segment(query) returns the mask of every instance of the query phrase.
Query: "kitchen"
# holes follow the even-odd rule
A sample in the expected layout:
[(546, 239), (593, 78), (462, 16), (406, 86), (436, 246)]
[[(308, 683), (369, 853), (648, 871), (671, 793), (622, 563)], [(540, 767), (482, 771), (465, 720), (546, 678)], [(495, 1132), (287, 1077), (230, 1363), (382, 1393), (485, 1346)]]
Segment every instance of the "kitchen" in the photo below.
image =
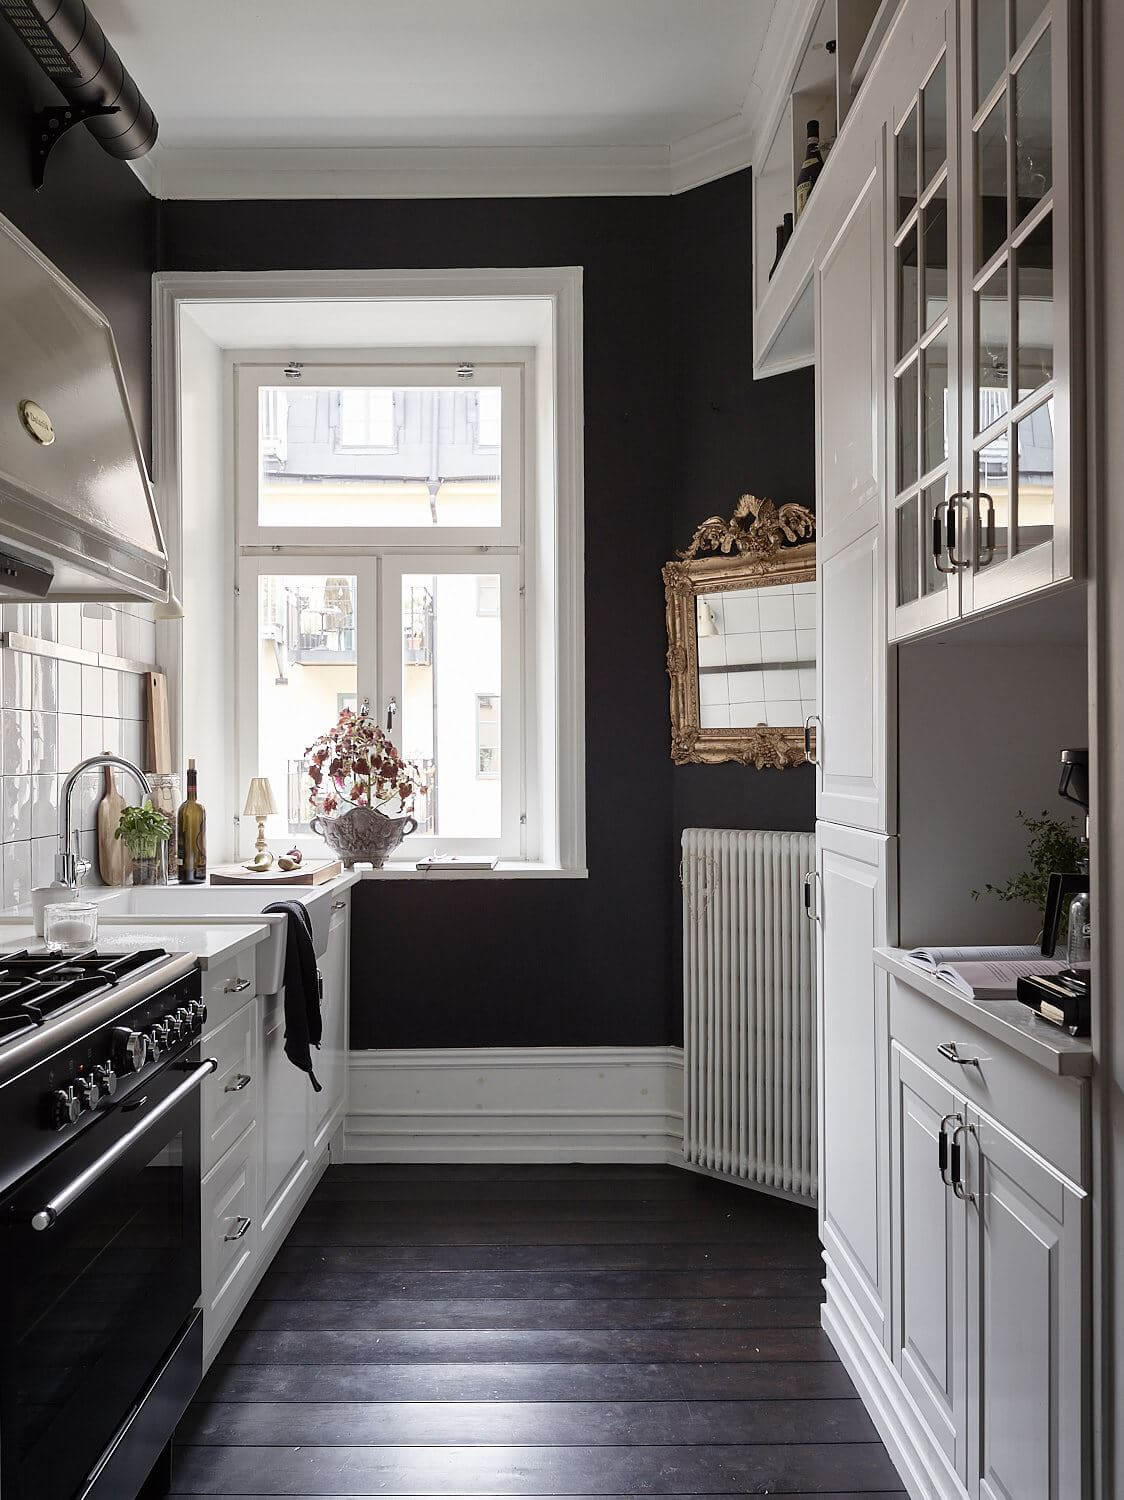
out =
[[(13, 1496), (708, 1493), (1110, 1496), (1120, 1490), (1120, 1039), (1113, 1006), (1119, 905), (1119, 527), (1108, 499), (1123, 364), (1114, 284), (1124, 19), (1104, 0), (626, 0), (391, 11), (223, 8), (0, 0), (0, 1136), (10, 1310), (0, 1364), (0, 1484)], [(1052, 997), (1039, 1014), (927, 959), (969, 945), (1019, 951)], [(1019, 886), (1038, 812), (1051, 842)]]

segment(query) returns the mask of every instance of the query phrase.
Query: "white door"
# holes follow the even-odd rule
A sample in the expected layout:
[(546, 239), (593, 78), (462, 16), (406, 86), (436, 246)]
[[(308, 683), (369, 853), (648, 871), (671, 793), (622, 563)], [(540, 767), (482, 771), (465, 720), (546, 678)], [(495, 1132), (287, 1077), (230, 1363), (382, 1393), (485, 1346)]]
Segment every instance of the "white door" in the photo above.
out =
[(1080, 377), (1081, 355), (1074, 333), (1080, 326), (1080, 297), (1070, 267), (1078, 265), (1082, 209), (1072, 145), (1081, 128), (1071, 84), (1077, 0), (1054, 0), (1009, 6), (963, 2), (961, 30), (964, 46), (960, 114), (965, 209), (961, 246), (965, 330), (961, 368), (961, 420), (967, 539), (963, 591), (965, 613), (1018, 597), (1079, 572), (1082, 550), (1076, 530), (1081, 425), (1074, 422), (1075, 383)]
[(818, 557), (818, 657), (817, 816), (823, 820), (882, 833), (894, 831), (896, 810), (892, 782), (889, 699), (891, 688), (886, 631), (882, 528), (876, 525), (830, 557)]
[(873, 964), (872, 950), (890, 940), (889, 905), (893, 883), (893, 839), (820, 822), (817, 826), (818, 916), (821, 1235), (830, 1267), (846, 1284), (879, 1342), (887, 1342), (889, 1285), (889, 1158), (887, 1076), (888, 1015), (887, 976)]
[(818, 370), (819, 490), (817, 506), (817, 554), (821, 559), (829, 557), (881, 521), (884, 389), (883, 358), (883, 272), (882, 268), (883, 176), (877, 164), (818, 269), (816, 291)]
[(285, 1023), (283, 991), (263, 998), (262, 1087), (264, 1126), (263, 1134), (262, 1219), (263, 1238), (278, 1235), (287, 1226), (282, 1222), (288, 1206), (293, 1202), (309, 1168), (307, 1149), (310, 1084), (306, 1074), (296, 1068), (284, 1054)]
[(323, 1030), (320, 1049), (313, 1053), (314, 1067), (323, 1092), (312, 1095), (310, 1107), (310, 1155), (315, 1159), (325, 1148), (342, 1115), (346, 1096), (348, 1058), (349, 914), (347, 898), (338, 898), (338, 907), (332, 914), (326, 951), (320, 962), (323, 990), (321, 1007)]
[(966, 1108), (962, 1098), (895, 1041), (892, 1045), (891, 1068), (892, 1092), (893, 1358), (903, 1382), (917, 1406), (935, 1443), (961, 1478), (966, 1470), (967, 1338), (965, 1272), (966, 1231), (965, 1190), (967, 1143)]
[(969, 1263), (968, 1267), (969, 1327), (976, 1342), (969, 1361), (972, 1383), (969, 1405), (972, 1465), (968, 1491), (984, 1500), (1079, 1500), (1088, 1494), (1089, 1477), (1083, 1461), (1088, 1403), (1082, 1345), (1088, 1315), (1083, 1280), (1087, 1196), (987, 1117), (970, 1110), (974, 1147), (969, 1158)]

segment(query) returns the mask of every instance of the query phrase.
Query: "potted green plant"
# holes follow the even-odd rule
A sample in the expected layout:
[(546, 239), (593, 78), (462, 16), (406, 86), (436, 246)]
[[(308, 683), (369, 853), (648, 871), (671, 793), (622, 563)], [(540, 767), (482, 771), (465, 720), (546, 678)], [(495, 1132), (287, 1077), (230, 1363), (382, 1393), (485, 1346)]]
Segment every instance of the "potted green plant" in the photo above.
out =
[[(1072, 818), (1054, 818), (1045, 810), (1038, 818), (1020, 811), (1016, 815), (1029, 834), (1027, 845), (1027, 867), (1001, 884), (987, 883), (982, 890), (972, 890), (971, 895), (976, 901), (986, 894), (1000, 901), (1024, 904), (1034, 910), (1039, 927), (1039, 941), (1051, 872), (1077, 872), (1088, 853), (1086, 843)], [(1061, 937), (1065, 935), (1064, 916)]]
[(141, 806), (127, 806), (122, 811), (115, 834), (116, 838), (123, 840), (133, 861), (132, 882), (136, 885), (150, 885), (157, 882), (159, 875), (159, 857), (165, 848), (171, 833), (171, 823), (165, 815), (153, 807), (150, 799), (146, 798)]

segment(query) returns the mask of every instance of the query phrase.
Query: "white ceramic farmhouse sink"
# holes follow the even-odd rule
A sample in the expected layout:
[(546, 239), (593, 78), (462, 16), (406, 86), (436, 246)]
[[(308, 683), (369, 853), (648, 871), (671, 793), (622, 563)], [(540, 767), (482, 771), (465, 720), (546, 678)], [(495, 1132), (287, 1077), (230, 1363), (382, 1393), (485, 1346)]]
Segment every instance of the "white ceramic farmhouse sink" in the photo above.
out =
[(286, 945), (286, 920), (283, 915), (263, 915), (263, 908), (280, 899), (299, 899), (309, 911), (317, 957), (326, 951), (331, 910), (331, 897), (327, 887), (288, 888), (177, 886), (132, 887), (102, 896), (98, 891), (88, 891), (98, 902), (100, 920), (110, 924), (132, 921), (207, 922), (232, 923), (253, 918), (267, 922), (271, 933), (257, 948), (257, 985), (260, 993), (273, 994), (282, 987)]

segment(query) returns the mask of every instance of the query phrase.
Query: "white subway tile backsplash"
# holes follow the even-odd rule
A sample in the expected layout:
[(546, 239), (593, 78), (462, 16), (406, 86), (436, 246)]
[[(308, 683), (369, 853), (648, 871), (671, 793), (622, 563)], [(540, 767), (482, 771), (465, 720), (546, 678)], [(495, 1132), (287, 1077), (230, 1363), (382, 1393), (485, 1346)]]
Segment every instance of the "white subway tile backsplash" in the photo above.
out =
[(120, 672), (112, 669), (102, 669), (102, 713), (104, 717), (120, 718), (121, 714)]
[(0, 788), (0, 802), (2, 806), (2, 820), (0, 824), (3, 840), (7, 843), (31, 838), (32, 829), (31, 778), (22, 776), (4, 776)]
[(58, 662), (52, 657), (35, 655), (30, 658), (31, 670), (31, 709), (55, 713), (58, 709)]
[(30, 715), (32, 758), (31, 769), (33, 773), (53, 773), (58, 769), (57, 758), (57, 714), (32, 711)]
[(52, 837), (40, 837), (32, 839), (32, 889), (50, 885), (54, 880), (54, 861), (58, 846), (57, 832), (53, 832)]
[(122, 717), (128, 720), (147, 721), (148, 715), (146, 681), (144, 676), (134, 673), (124, 673), (122, 677)]
[(0, 703), (6, 708), (31, 709), (31, 676), (29, 655), (23, 651), (3, 650), (3, 660), (0, 664)]
[(123, 719), (121, 723), (121, 754), (136, 765), (142, 767), (145, 753), (145, 724), (139, 720)]
[(81, 608), (81, 645), (84, 649), (98, 652), (102, 651), (102, 633), (104, 606), (93, 603), (82, 603)]
[(58, 762), (60, 771), (67, 772), (75, 766), (82, 758), (82, 720), (78, 713), (59, 713), (58, 718)]
[(3, 904), (9, 907), (23, 904), (29, 900), (32, 883), (31, 840), (27, 839), (7, 844), (5, 850), (3, 878)]
[(84, 665), (81, 669), (82, 673), (82, 716), (100, 716), (102, 712), (102, 669), (95, 666)]
[(100, 753), (105, 747), (103, 742), (104, 738), (101, 715), (84, 715), (82, 719), (82, 759)]
[(82, 647), (82, 606), (77, 602), (58, 605), (58, 639), (60, 644), (75, 647)]
[(63, 714), (80, 715), (82, 710), (82, 666), (78, 663), (59, 659), (57, 663), (57, 683), (58, 711)]
[(2, 767), (4, 775), (29, 775), (31, 771), (30, 713), (24, 710), (5, 708), (0, 711), (0, 739), (2, 743)]
[(32, 776), (31, 781), (31, 834), (37, 838), (57, 836), (58, 824), (58, 777), (54, 774)]
[(106, 655), (121, 655), (119, 644), (118, 613), (114, 608), (107, 608), (102, 624), (102, 643), (100, 649)]

